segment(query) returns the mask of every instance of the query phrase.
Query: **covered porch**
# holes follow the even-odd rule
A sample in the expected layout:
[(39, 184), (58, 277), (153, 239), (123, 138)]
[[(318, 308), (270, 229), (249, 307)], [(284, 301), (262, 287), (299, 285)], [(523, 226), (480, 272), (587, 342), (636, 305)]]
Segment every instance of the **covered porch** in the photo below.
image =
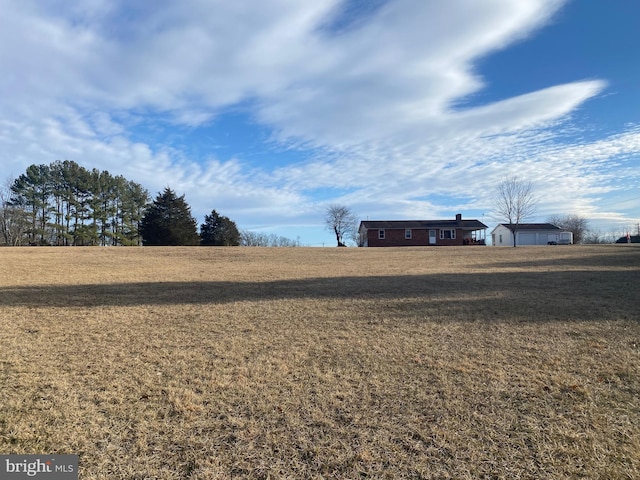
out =
[(463, 245), (480, 246), (486, 246), (486, 228), (479, 228), (477, 229), (465, 229), (463, 232)]

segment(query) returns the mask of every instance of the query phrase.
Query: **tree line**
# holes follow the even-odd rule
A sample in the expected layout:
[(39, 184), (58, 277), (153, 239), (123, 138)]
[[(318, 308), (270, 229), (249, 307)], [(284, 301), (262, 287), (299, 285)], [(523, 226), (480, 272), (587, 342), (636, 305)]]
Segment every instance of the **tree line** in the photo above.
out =
[(149, 198), (149, 193), (144, 187), (121, 176), (113, 176), (109, 172), (96, 169), (89, 170), (72, 161), (66, 160), (48, 164), (32, 165), (9, 185), (8, 192), (3, 193), (0, 217), (0, 228), (5, 245), (46, 245), (65, 246), (112, 245), (140, 245), (142, 241), (140, 234), (140, 226)]
[(88, 170), (74, 161), (64, 160), (49, 164), (31, 165), (16, 180), (9, 180), (4, 188), (0, 188), (0, 245), (15, 246), (31, 245), (74, 246), (204, 245), (213, 246), (299, 246), (299, 242), (276, 236), (259, 234), (247, 231), (240, 232), (235, 222), (214, 210), (206, 216), (198, 231), (198, 225), (185, 198), (167, 187), (152, 201), (149, 192), (140, 184), (95, 168)]

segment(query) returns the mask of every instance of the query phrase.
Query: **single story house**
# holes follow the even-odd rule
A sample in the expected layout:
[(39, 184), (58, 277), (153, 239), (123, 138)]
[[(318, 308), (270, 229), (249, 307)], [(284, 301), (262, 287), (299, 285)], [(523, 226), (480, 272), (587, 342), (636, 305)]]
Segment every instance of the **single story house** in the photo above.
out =
[(361, 221), (359, 228), (360, 245), (367, 247), (429, 246), (485, 245), (485, 232), (488, 227), (478, 220), (462, 220), (462, 214), (457, 214), (455, 220), (390, 220), (384, 221), (374, 220)]
[[(569, 244), (573, 243), (573, 238), (572, 233), (563, 231), (557, 226), (550, 223), (522, 223), (517, 226), (516, 237), (516, 245), (522, 246), (531, 245)], [(516, 227), (505, 223), (496, 226), (491, 233), (492, 244), (495, 246), (513, 246), (513, 231)]]

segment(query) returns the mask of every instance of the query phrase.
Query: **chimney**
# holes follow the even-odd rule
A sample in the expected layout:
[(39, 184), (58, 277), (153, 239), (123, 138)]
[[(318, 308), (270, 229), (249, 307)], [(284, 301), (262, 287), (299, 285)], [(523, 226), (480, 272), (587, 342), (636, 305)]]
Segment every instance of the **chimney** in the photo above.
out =
[(461, 222), (462, 220), (462, 215), (460, 214), (456, 214), (456, 220), (457, 222)]

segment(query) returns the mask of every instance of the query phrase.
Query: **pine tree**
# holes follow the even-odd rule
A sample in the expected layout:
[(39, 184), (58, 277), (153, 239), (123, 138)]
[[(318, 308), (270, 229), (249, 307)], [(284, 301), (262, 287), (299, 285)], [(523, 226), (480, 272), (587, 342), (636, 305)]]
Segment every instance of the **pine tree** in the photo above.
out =
[(48, 243), (47, 236), (47, 228), (50, 214), (49, 201), (52, 191), (50, 167), (46, 165), (32, 165), (27, 168), (26, 173), (19, 176), (11, 187), (12, 196), (11, 201), (12, 205), (23, 209), (29, 213), (30, 223), (30, 229), (28, 230), (29, 240), (30, 244), (39, 244), (43, 245)]
[(116, 177), (119, 194), (116, 203), (116, 215), (112, 225), (116, 243), (129, 246), (138, 246), (142, 245), (142, 241), (140, 229), (145, 210), (150, 200), (149, 192), (141, 185), (131, 181), (127, 181), (123, 176)]
[(190, 207), (186, 202), (183, 195), (179, 197), (168, 187), (158, 195), (146, 212), (142, 220), (140, 228), (144, 246), (164, 246), (199, 245), (199, 237), (197, 233), (197, 221), (192, 217)]
[(200, 235), (201, 241), (201, 245), (212, 246), (238, 246), (240, 243), (240, 233), (235, 223), (227, 217), (219, 215), (216, 210), (212, 210), (211, 215), (205, 215), (205, 221), (201, 226), (201, 231)]

